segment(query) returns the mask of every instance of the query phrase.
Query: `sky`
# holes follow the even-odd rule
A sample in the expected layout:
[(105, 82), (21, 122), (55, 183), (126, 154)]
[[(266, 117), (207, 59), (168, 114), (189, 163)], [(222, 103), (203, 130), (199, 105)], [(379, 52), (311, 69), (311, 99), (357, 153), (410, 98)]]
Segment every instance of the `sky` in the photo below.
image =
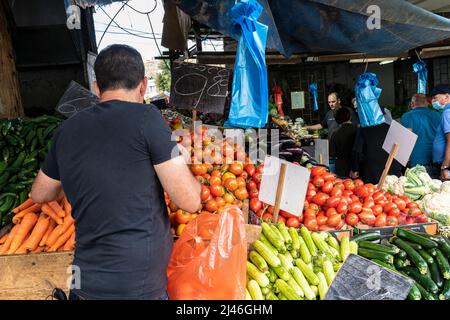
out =
[[(123, 2), (117, 2), (100, 8), (96, 6), (94, 17), (97, 43), (99, 51), (110, 44), (117, 43), (123, 43), (135, 47), (141, 54), (144, 60), (148, 60), (160, 55), (160, 52), (169, 50), (161, 46), (161, 39), (163, 27), (164, 8), (161, 0), (131, 0), (127, 3), (141, 13), (135, 11), (131, 8), (127, 6), (121, 9)], [(208, 51), (214, 51), (214, 48), (209, 41), (203, 44), (203, 50)], [(145, 12), (153, 11), (149, 15), (154, 32), (154, 37), (153, 35), (148, 17)], [(116, 13), (116, 17), (107, 30), (104, 35), (104, 32)], [(126, 31), (139, 35), (140, 36), (131, 35)], [(119, 28), (120, 27), (127, 30), (125, 31)]]

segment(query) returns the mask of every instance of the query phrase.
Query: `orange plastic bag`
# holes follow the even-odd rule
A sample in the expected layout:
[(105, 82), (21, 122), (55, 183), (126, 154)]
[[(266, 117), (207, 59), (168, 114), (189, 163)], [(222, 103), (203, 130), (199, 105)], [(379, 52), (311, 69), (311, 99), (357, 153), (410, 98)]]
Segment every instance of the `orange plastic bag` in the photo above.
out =
[(174, 246), (172, 254), (167, 271), (168, 279), (168, 294), (170, 299), (179, 300), (245, 300), (246, 275), (247, 245), (243, 215), (240, 209), (236, 206), (227, 207), (222, 214), (202, 214), (188, 224)]

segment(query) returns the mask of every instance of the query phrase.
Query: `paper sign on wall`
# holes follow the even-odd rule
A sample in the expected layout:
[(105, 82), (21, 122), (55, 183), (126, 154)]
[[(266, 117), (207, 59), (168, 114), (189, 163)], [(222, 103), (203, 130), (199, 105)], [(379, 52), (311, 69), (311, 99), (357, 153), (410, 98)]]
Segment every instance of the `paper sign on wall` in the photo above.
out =
[(278, 182), (280, 175), (280, 171), (281, 163), (287, 163), (286, 172), (281, 201), (280, 209), (297, 216), (301, 215), (303, 211), (304, 202), (310, 175), (310, 171), (303, 167), (272, 156), (266, 156), (264, 163), (264, 170), (259, 193), (259, 200), (270, 205), (274, 206), (275, 204)]
[(303, 91), (295, 91), (291, 92), (291, 101), (292, 109), (304, 109), (305, 107), (305, 96)]
[(391, 153), (394, 144), (398, 144), (398, 151), (395, 158), (398, 162), (404, 166), (406, 166), (409, 160), (411, 154), (413, 150), (417, 139), (417, 135), (403, 126), (399, 123), (393, 120), (390, 127), (385, 139), (383, 146), (383, 148), (387, 153)]

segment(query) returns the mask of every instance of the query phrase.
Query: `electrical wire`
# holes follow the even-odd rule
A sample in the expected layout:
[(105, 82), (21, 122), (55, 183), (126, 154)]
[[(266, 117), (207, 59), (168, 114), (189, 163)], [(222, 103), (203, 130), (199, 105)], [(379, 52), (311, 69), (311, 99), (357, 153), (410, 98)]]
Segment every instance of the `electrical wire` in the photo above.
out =
[[(109, 31), (105, 32), (108, 34), (123, 35), (137, 37), (146, 39), (150, 39), (153, 40), (154, 38), (152, 37), (148, 37), (135, 34), (132, 34), (124, 32)], [(103, 30), (95, 30), (95, 32), (101, 33), (105, 31)], [(156, 39), (160, 40), (163, 37), (156, 37)]]
[[(111, 28), (125, 29), (126, 30), (131, 31), (129, 32), (134, 31), (135, 33), (142, 34), (146, 34), (150, 35), (150, 33), (146, 31), (132, 29), (120, 26), (115, 25), (111, 25)], [(106, 27), (107, 23), (100, 22), (96, 22), (96, 24), (105, 25)], [(158, 33), (155, 33), (155, 34), (160, 36), (162, 34)], [(113, 22), (116, 24), (117, 24), (117, 22)]]
[[(154, 41), (156, 45), (158, 51), (160, 55), (161, 57), (162, 55), (162, 53), (160, 49), (159, 45), (155, 36), (154, 30), (153, 27), (150, 16), (149, 14), (146, 14), (147, 18), (149, 22), (150, 26), (154, 39)], [(169, 70), (170, 70), (170, 66), (168, 65), (166, 60), (164, 59), (163, 58), (164, 63)]]
[(150, 11), (144, 12), (138, 10), (128, 4), (125, 5), (134, 11), (141, 14), (145, 14), (147, 15), (155, 11), (157, 7), (158, 3), (157, 0), (154, 0), (155, 4), (154, 6)]
[[(111, 19), (111, 20), (107, 26), (100, 39), (97, 46), (100, 47), (100, 45), (105, 35), (107, 30), (108, 30), (110, 26), (114, 21), (114, 20), (120, 12), (125, 6), (129, 1), (129, 0), (125, 1), (121, 7)], [(98, 7), (101, 9), (106, 13), (102, 7)]]

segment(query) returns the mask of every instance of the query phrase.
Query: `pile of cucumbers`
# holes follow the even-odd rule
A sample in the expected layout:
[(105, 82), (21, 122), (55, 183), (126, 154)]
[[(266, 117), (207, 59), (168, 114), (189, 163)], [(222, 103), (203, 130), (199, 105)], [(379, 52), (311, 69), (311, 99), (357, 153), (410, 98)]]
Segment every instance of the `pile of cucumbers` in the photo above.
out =
[[(380, 242), (380, 235), (373, 232), (364, 233), (351, 240), (358, 242), (358, 254), (380, 265), (397, 272), (414, 280), (415, 284), (408, 295), (408, 299), (413, 300), (450, 300), (450, 240), (439, 235), (435, 235), (398, 228), (394, 229), (394, 236), (388, 240), (383, 240)], [(374, 240), (381, 243), (373, 243)]]
[(42, 162), (45, 158), (52, 141), (53, 134), (56, 128), (62, 123), (63, 119), (55, 116), (44, 115), (36, 118), (28, 118), (0, 119), (0, 228), (10, 223), (13, 215), (11, 210), (18, 205), (26, 200), (32, 184)]

